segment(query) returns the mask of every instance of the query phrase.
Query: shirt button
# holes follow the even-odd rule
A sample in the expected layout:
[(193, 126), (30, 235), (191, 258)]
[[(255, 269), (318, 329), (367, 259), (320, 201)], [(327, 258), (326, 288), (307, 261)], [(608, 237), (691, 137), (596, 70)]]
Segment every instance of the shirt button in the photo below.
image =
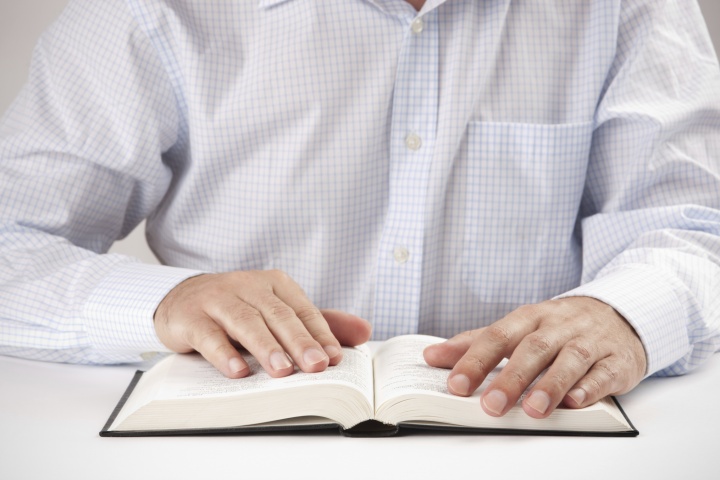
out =
[(416, 151), (420, 149), (422, 145), (422, 141), (420, 137), (413, 133), (411, 133), (406, 136), (405, 140), (405, 144), (407, 148), (413, 151)]
[(393, 252), (393, 256), (396, 263), (399, 264), (403, 264), (407, 262), (409, 258), (409, 252), (406, 248), (402, 247), (396, 247)]
[(411, 24), (411, 29), (414, 34), (419, 34), (423, 32), (425, 24), (422, 18), (416, 18)]

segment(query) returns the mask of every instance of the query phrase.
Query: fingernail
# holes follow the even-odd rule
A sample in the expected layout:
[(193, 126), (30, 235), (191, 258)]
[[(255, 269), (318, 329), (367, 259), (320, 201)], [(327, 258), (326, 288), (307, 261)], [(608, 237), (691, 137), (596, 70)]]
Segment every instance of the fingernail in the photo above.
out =
[(497, 390), (492, 390), (485, 395), (482, 400), (483, 404), (487, 410), (496, 415), (501, 415), (507, 403), (507, 398), (505, 394), (501, 391)]
[(586, 392), (582, 389), (580, 387), (569, 392), (567, 395), (573, 399), (578, 405), (582, 405), (586, 398)]
[(328, 345), (324, 347), (325, 352), (330, 359), (334, 358), (341, 354), (341, 349), (335, 346), (331, 345)]
[(328, 360), (327, 355), (319, 350), (314, 348), (310, 348), (305, 351), (303, 355), (303, 359), (306, 364), (310, 366), (313, 366), (324, 361)]
[(229, 366), (230, 373), (234, 374), (238, 373), (242, 371), (246, 368), (242, 363), (237, 357), (233, 357), (229, 360), (228, 364), (228, 368)]
[(547, 410), (550, 404), (550, 398), (548, 394), (543, 391), (537, 390), (533, 391), (526, 401), (527, 405), (541, 414), (544, 414)]
[(451, 392), (456, 395), (465, 396), (469, 395), (470, 385), (470, 381), (468, 377), (463, 374), (457, 374), (448, 380), (448, 386)]
[(270, 363), (273, 369), (277, 371), (278, 370), (283, 370), (288, 368), (292, 366), (291, 362), (289, 360), (284, 352), (277, 351), (270, 354)]

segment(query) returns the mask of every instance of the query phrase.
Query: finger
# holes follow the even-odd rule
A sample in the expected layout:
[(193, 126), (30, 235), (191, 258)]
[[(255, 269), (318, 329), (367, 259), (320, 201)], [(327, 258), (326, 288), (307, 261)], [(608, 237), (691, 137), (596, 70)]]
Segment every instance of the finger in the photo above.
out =
[(590, 405), (607, 396), (625, 393), (633, 386), (625, 386), (625, 380), (623, 379), (626, 375), (621, 374), (622, 370), (622, 366), (618, 360), (618, 357), (607, 357), (597, 362), (583, 378), (578, 381), (570, 390), (563, 400), (564, 404), (570, 408), (581, 408)]
[(321, 312), (327, 323), (332, 333), (341, 345), (350, 346), (360, 345), (367, 342), (370, 338), (372, 329), (371, 324), (366, 320), (351, 314), (337, 310), (327, 309), (323, 309)]
[[(521, 396), (538, 376), (554, 361), (565, 344), (569, 341), (570, 331), (563, 328), (545, 328), (527, 334), (518, 344), (508, 362), (488, 386), (482, 398), (482, 404), (487, 413), (494, 415), (503, 415), (511, 406), (515, 405)], [(540, 407), (547, 398), (539, 391), (533, 401)], [(578, 376), (573, 381), (577, 380)]]
[(250, 370), (247, 364), (239, 353), (231, 344), (225, 331), (211, 319), (203, 318), (188, 324), (184, 335), (187, 343), (199, 353), (228, 378), (240, 378), (248, 375)]
[[(266, 273), (271, 277), (272, 294), (281, 302), (275, 304), (268, 318), (267, 310), (263, 312), (269, 327), (302, 369), (307, 372), (315, 372), (324, 370), (330, 364), (336, 365), (342, 358), (342, 352), (341, 345), (332, 333), (325, 318), (319, 310), (310, 300), (300, 286), (288, 275), (281, 271), (271, 271)], [(267, 296), (266, 302), (271, 305), (272, 299)]]
[[(263, 290), (248, 293), (242, 297), (248, 304), (260, 312), (269, 330), (302, 371), (310, 373), (325, 370), (329, 364), (329, 357), (319, 342), (315, 340), (304, 323), (297, 316), (294, 309), (277, 297), (273, 291)], [(306, 312), (315, 307), (311, 305), (305, 309), (300, 310)], [(328, 341), (327, 336), (322, 339)], [(340, 344), (336, 344), (338, 349)]]
[(268, 328), (262, 315), (257, 310), (237, 297), (231, 303), (221, 304), (214, 304), (214, 308), (209, 312), (213, 318), (217, 320), (231, 338), (238, 342), (254, 356), (271, 377), (280, 377), (290, 375), (294, 370), (293, 364), (287, 356), (283, 348)]
[(544, 418), (550, 415), (555, 408), (561, 403), (568, 392), (591, 368), (595, 362), (599, 360), (599, 352), (596, 344), (575, 339), (566, 343), (548, 370), (529, 392), (522, 405), (525, 412), (533, 418)]
[[(318, 308), (307, 297), (305, 293), (290, 277), (283, 275), (278, 283), (274, 285), (273, 290), (276, 296), (290, 308), (301, 324), (294, 323), (288, 316), (288, 323), (298, 336), (303, 329), (309, 334), (310, 338), (320, 346), (328, 358), (328, 364), (333, 365), (338, 364), (342, 358), (341, 344), (332, 332), (325, 318)], [(313, 350), (303, 350), (303, 356), (308, 355), (315, 357)], [(307, 338), (303, 336), (302, 340), (307, 342)], [(292, 337), (295, 342), (296, 337)], [(312, 346), (307, 348), (316, 348)]]
[[(536, 317), (526, 316), (526, 310), (519, 311), (519, 309), (502, 319), (487, 327), (477, 335), (469, 349), (455, 365), (448, 378), (448, 390), (455, 395), (467, 396), (471, 395), (503, 358), (508, 357), (524, 337), (536, 329), (538, 322)], [(490, 401), (490, 410), (504, 408), (507, 403), (507, 398), (500, 404), (503, 399), (500, 395), (506, 395), (499, 391), (488, 399), (487, 391), (483, 398)]]
[(424, 349), (423, 354), (425, 361), (431, 366), (441, 368), (452, 368), (462, 357), (469, 349), (475, 337), (479, 334), (482, 329), (463, 332), (443, 342), (428, 346)]

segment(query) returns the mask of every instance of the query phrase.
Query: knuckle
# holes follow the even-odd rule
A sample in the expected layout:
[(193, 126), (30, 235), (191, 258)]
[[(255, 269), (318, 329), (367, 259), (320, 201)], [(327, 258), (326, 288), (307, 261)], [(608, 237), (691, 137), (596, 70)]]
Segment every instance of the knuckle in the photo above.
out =
[(614, 384), (615, 382), (620, 376), (617, 368), (605, 362), (596, 365), (602, 374), (609, 382)]
[(479, 373), (484, 376), (489, 372), (487, 363), (481, 358), (474, 355), (466, 355), (463, 359), (463, 364), (465, 368), (475, 373)]
[(295, 310), (295, 315), (304, 323), (323, 318), (321, 313), (318, 308), (312, 305), (309, 305), (300, 307)]
[(555, 386), (564, 387), (571, 383), (568, 373), (564, 372), (555, 372), (546, 376), (544, 380), (549, 380), (549, 384)]
[(576, 341), (572, 341), (565, 345), (565, 350), (573, 356), (577, 360), (583, 365), (588, 365), (592, 361), (593, 355), (592, 350), (587, 346), (583, 344)]
[(547, 335), (540, 333), (537, 332), (530, 334), (526, 337), (526, 341), (531, 350), (540, 357), (545, 357), (551, 354), (555, 354), (555, 346), (554, 344)]
[(584, 388), (593, 398), (599, 398), (610, 393), (617, 393), (618, 389), (618, 385), (621, 381), (622, 376), (616, 366), (606, 361), (603, 361), (596, 364), (588, 375), (584, 378)]
[(524, 304), (519, 307), (514, 311), (518, 314), (523, 318), (528, 321), (533, 319), (542, 318), (546, 313), (549, 307), (546, 301), (542, 303), (530, 304)]
[(516, 388), (522, 391), (529, 384), (528, 377), (522, 370), (513, 369), (507, 372), (505, 380)]
[(599, 398), (603, 390), (603, 384), (599, 379), (594, 376), (588, 376), (585, 380), (583, 388), (587, 392), (590, 397), (595, 398)]
[(248, 337), (259, 330), (267, 329), (265, 320), (261, 314), (256, 310), (245, 305), (235, 306), (233, 310), (229, 311), (229, 320), (226, 326), (227, 331), (239, 342), (243, 341)]
[(295, 313), (291, 308), (283, 303), (279, 302), (276, 302), (270, 307), (269, 312), (273, 320), (281, 323), (285, 323), (293, 320), (296, 318)]
[(244, 323), (265, 323), (265, 320), (259, 311), (245, 304), (238, 306), (235, 312), (235, 318)]
[(281, 284), (293, 281), (285, 271), (277, 269), (272, 269), (267, 272), (274, 281)]
[(517, 307), (515, 311), (520, 314), (525, 315), (523, 316), (529, 315), (535, 312), (537, 308), (536, 304), (527, 303)]
[(512, 313), (515, 316), (525, 321), (526, 321), (537, 316), (537, 306), (532, 304), (524, 304), (515, 309)]
[(211, 353), (212, 351), (213, 356), (220, 357), (227, 355), (232, 347), (228, 344), (227, 344), (223, 342), (216, 344), (213, 349), (212, 347)]
[(484, 332), (489, 341), (496, 345), (504, 348), (508, 346), (511, 342), (511, 337), (509, 332), (506, 328), (498, 324), (494, 324), (486, 328), (485, 332)]
[(260, 312), (259, 312), (253, 308), (242, 306), (238, 307), (235, 313), (235, 318), (239, 321), (245, 323), (266, 323)]

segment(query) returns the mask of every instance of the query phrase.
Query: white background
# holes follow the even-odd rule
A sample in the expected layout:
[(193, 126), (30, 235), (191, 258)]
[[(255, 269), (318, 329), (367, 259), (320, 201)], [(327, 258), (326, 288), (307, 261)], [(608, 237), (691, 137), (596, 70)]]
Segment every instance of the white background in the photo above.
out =
[[(59, 14), (68, 2), (68, 0), (0, 0), (0, 112), (4, 112), (10, 104), (26, 80), (30, 59), (35, 42), (42, 32)], [(133, 255), (147, 262), (158, 263), (146, 245), (144, 237), (144, 225), (141, 225), (125, 239), (116, 243), (111, 251)], [(699, 0), (714, 43), (716, 52), (720, 51), (720, 0)]]

